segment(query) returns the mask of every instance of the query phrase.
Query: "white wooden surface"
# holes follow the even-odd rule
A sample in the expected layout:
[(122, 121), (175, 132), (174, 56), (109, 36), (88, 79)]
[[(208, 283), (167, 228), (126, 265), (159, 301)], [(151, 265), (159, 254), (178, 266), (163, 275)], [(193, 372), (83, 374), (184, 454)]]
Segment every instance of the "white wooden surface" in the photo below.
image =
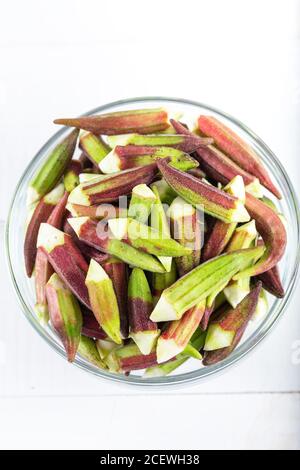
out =
[[(1, 7), (0, 22), (0, 138), (1, 144), (0, 177), (1, 196), (0, 219), (4, 221), (12, 191), (24, 168), (41, 145), (56, 129), (52, 122), (55, 116), (77, 114), (109, 101), (133, 96), (156, 95), (185, 97), (212, 104), (238, 117), (266, 141), (284, 163), (299, 194), (300, 44), (299, 1), (203, 1), (195, 0), (158, 2), (77, 0), (23, 1), (12, 0)], [(252, 354), (237, 366), (203, 384), (176, 390), (150, 392), (100, 381), (63, 362), (34, 332), (21, 313), (9, 282), (1, 250), (0, 274), (1, 296), (0, 360), (0, 448), (155, 448), (159, 449), (220, 448), (300, 448), (300, 342), (299, 289), (295, 294), (285, 316), (272, 333)], [(73, 432), (67, 432), (61, 423), (68, 423)], [(170, 415), (170, 427), (163, 418)], [(121, 432), (125, 424), (129, 432)]]

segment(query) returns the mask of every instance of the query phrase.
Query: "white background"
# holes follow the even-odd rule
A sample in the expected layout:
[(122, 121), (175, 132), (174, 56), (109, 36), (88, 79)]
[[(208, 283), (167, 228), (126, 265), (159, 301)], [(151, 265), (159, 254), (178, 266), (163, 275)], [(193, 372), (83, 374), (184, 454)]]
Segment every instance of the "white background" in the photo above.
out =
[[(4, 221), (13, 188), (24, 168), (41, 145), (56, 129), (52, 122), (53, 118), (64, 115), (76, 115), (110, 101), (133, 96), (159, 95), (183, 97), (208, 103), (238, 117), (264, 139), (285, 165), (299, 195), (300, 43), (300, 6), (298, 1), (230, 1), (170, 0), (154, 1), (79, 0), (25, 1), (0, 1), (0, 131), (1, 153), (0, 182), (1, 193), (0, 220)], [(201, 385), (163, 392), (149, 392), (111, 384), (91, 377), (66, 363), (44, 344), (27, 323), (15, 300), (1, 253), (0, 404), (0, 448), (7, 448), (189, 449), (232, 448), (300, 448), (300, 359), (297, 350), (300, 344), (299, 290), (295, 295), (284, 318), (269, 337), (246, 359), (236, 367)]]

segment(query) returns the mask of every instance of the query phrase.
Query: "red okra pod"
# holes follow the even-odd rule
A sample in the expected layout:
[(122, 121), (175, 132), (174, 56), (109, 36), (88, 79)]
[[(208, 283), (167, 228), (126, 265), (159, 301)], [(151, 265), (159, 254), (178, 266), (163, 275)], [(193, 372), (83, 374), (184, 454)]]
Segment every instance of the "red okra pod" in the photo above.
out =
[(255, 221), (257, 230), (263, 239), (266, 249), (264, 254), (260, 260), (255, 265), (236, 275), (235, 279), (261, 274), (273, 268), (281, 259), (284, 253), (287, 241), (287, 236), (285, 228), (280, 218), (275, 211), (258, 199), (247, 193), (246, 196), (246, 207), (250, 215)]
[(197, 208), (203, 207), (204, 212), (226, 222), (245, 222), (249, 220), (249, 215), (241, 201), (219, 189), (200, 180), (192, 175), (185, 173), (170, 166), (167, 160), (168, 159), (158, 160), (157, 165), (163, 176), (167, 182), (179, 196)]
[(89, 182), (83, 183), (77, 186), (72, 192), (69, 197), (69, 203), (87, 206), (108, 202), (116, 201), (121, 196), (128, 195), (136, 185), (143, 183), (148, 184), (152, 182), (157, 172), (157, 166), (155, 162), (153, 164), (140, 167), (105, 176), (101, 175), (97, 178), (93, 179)]
[(63, 185), (61, 183), (49, 193), (40, 200), (35, 209), (32, 216), (27, 228), (24, 245), (24, 250), (25, 264), (26, 270), (28, 277), (31, 277), (34, 267), (36, 256), (37, 249), (36, 245), (39, 228), (40, 224), (47, 221), (51, 213), (54, 209), (56, 205), (63, 195), (64, 189)]
[[(270, 270), (269, 270), (257, 276), (257, 279), (261, 281), (264, 289), (273, 295), (279, 298), (283, 298), (285, 294), (285, 292), (281, 279), (278, 265), (273, 266)], [(259, 245), (263, 245), (263, 241), (259, 239), (258, 244)]]
[(259, 281), (244, 299), (238, 305), (235, 309), (225, 310), (218, 318), (214, 318), (209, 327), (204, 347), (205, 353), (203, 363), (205, 366), (214, 364), (223, 360), (234, 350), (240, 341), (249, 322), (255, 311), (261, 289), (261, 284)]
[(202, 133), (213, 138), (216, 145), (228, 155), (233, 160), (246, 171), (259, 178), (260, 182), (276, 196), (276, 197), (281, 198), (280, 193), (271, 180), (259, 157), (251, 147), (241, 138), (224, 124), (214, 117), (212, 116), (203, 116), (198, 117), (198, 127)]
[(117, 299), (119, 309), (120, 319), (120, 329), (122, 338), (128, 338), (128, 322), (127, 305), (128, 301), (127, 296), (127, 282), (128, 276), (126, 263), (122, 262), (117, 258), (110, 256), (105, 260), (101, 263), (100, 263), (106, 272), (112, 280), (113, 285)]
[(115, 206), (111, 204), (103, 204), (88, 206), (80, 205), (71, 203), (67, 203), (67, 208), (73, 217), (78, 217), (85, 216), (100, 220), (114, 218), (123, 217), (127, 217), (127, 209), (125, 208)]
[(72, 240), (70, 236), (46, 223), (42, 223), (39, 230), (37, 245), (39, 247), (47, 254), (48, 259), (54, 270), (74, 294), (86, 307), (90, 309), (90, 303), (87, 289), (85, 285), (85, 273), (81, 268), (86, 266), (86, 262), (78, 249)]
[[(48, 261), (47, 256), (41, 248), (38, 248), (35, 263), (35, 271), (34, 276), (35, 282), (36, 300), (35, 309), (38, 316), (42, 321), (47, 322), (48, 320), (48, 311), (47, 307), (46, 294), (45, 290), (46, 284), (50, 277), (53, 272), (53, 269)], [(67, 191), (65, 193), (52, 212), (50, 216), (46, 222), (59, 229), (61, 228), (65, 212), (65, 208), (68, 196)]]
[(181, 319), (170, 322), (158, 339), (157, 344), (157, 362), (160, 363), (165, 362), (169, 360), (182, 352), (188, 344), (192, 336), (198, 327), (205, 311), (205, 306), (206, 302), (205, 299), (201, 301), (194, 307), (190, 309), (183, 315)]
[[(243, 169), (222, 152), (213, 145), (198, 147), (195, 153), (196, 157), (200, 163), (202, 168), (207, 175), (214, 180), (223, 184), (227, 184), (235, 177), (239, 175), (242, 176), (245, 186), (250, 186), (259, 187), (257, 178)], [(180, 123), (172, 120), (172, 124), (177, 132), (188, 134), (188, 135), (193, 134)]]
[(130, 330), (130, 336), (144, 355), (150, 354), (153, 348), (160, 331), (157, 327), (156, 323), (151, 321), (149, 317), (152, 311), (153, 305), (153, 301), (152, 296), (148, 282), (143, 270), (134, 267), (129, 278), (128, 289), (128, 307)]
[(164, 147), (142, 146), (132, 145), (120, 146), (118, 145), (100, 162), (99, 167), (102, 173), (108, 174), (126, 170), (151, 164), (159, 159), (169, 157), (171, 165), (184, 171), (197, 167), (199, 165), (198, 161), (189, 155), (179, 150), (169, 147)]
[(108, 365), (111, 372), (129, 372), (135, 370), (145, 369), (152, 366), (157, 364), (156, 351), (154, 350), (150, 352), (150, 354), (145, 355), (141, 353), (138, 347), (135, 343), (131, 343), (119, 348), (114, 350), (107, 356), (106, 361)]
[(83, 129), (91, 132), (97, 135), (101, 134), (108, 135), (131, 133), (147, 134), (163, 130), (168, 127), (168, 116), (166, 111), (160, 108), (155, 109), (143, 109), (117, 112), (99, 115), (87, 116), (77, 118), (55, 119), (53, 123)]

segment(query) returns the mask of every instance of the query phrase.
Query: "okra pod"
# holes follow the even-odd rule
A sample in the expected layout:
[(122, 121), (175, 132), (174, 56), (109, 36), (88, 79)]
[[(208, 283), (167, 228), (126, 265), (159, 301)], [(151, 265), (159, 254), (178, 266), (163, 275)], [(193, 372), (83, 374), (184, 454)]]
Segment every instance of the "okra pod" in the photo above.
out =
[(159, 231), (154, 229), (131, 218), (120, 218), (118, 219), (111, 219), (108, 221), (108, 225), (113, 235), (117, 240), (121, 240), (135, 248), (143, 251), (143, 252), (158, 256), (181, 256), (191, 253), (191, 249), (183, 246), (171, 238), (167, 238), (160, 233)]
[(147, 355), (151, 352), (155, 344), (160, 331), (157, 327), (156, 323), (152, 322), (149, 318), (153, 307), (153, 301), (152, 296), (148, 282), (143, 270), (134, 267), (129, 278), (128, 289), (128, 306), (130, 330), (130, 336), (137, 345), (142, 354)]
[(100, 171), (105, 174), (109, 174), (151, 164), (158, 160), (166, 157), (170, 158), (170, 165), (184, 171), (194, 168), (200, 165), (195, 159), (188, 154), (171, 147), (156, 147), (146, 146), (128, 145), (126, 146), (117, 146), (100, 162), (99, 167)]
[(55, 119), (54, 123), (78, 128), (86, 130), (96, 134), (111, 135), (129, 133), (133, 133), (146, 134), (166, 129), (168, 126), (168, 116), (166, 111), (161, 108), (155, 109), (144, 109), (116, 112), (100, 115), (86, 116), (77, 118)]
[(270, 190), (274, 195), (280, 199), (281, 197), (280, 193), (273, 183), (267, 171), (264, 167), (259, 157), (251, 147), (247, 143), (228, 127), (213, 116), (203, 116), (198, 117), (198, 126), (201, 132), (207, 136), (212, 137), (214, 140), (216, 145), (228, 155), (233, 160), (240, 166), (251, 174), (256, 176), (266, 188)]
[(97, 229), (97, 222), (87, 217), (79, 217), (68, 219), (68, 220), (80, 240), (93, 247), (105, 253), (115, 256), (130, 265), (135, 266), (148, 271), (155, 272), (166, 272), (159, 261), (149, 254), (139, 250), (137, 250), (133, 247), (119, 240), (112, 238), (112, 235), (108, 232), (101, 233), (101, 231)]
[(157, 362), (160, 363), (165, 362), (181, 353), (185, 348), (199, 325), (205, 311), (206, 300), (204, 299), (185, 313), (180, 320), (176, 320), (169, 323), (166, 329), (162, 333), (158, 339), (157, 344)]
[(205, 353), (203, 363), (205, 366), (214, 364), (223, 360), (233, 351), (240, 341), (245, 330), (256, 308), (261, 288), (261, 283), (259, 282), (241, 302), (235, 309), (228, 310), (224, 312), (209, 325), (204, 347)]
[(167, 214), (171, 222), (171, 226), (173, 238), (178, 241), (182, 245), (192, 250), (191, 253), (175, 259), (176, 265), (180, 277), (184, 275), (196, 267), (200, 263), (201, 247), (201, 227), (199, 214), (196, 208), (179, 197), (176, 197), (173, 201), (168, 210)]
[(269, 207), (258, 199), (247, 193), (246, 194), (246, 206), (249, 213), (256, 223), (257, 230), (263, 239), (266, 247), (265, 253), (259, 261), (254, 265), (237, 275), (236, 278), (247, 277), (264, 273), (274, 267), (281, 259), (285, 251), (287, 240), (286, 230), (279, 216)]
[[(158, 189), (154, 185), (153, 192), (155, 196), (155, 201), (152, 207), (151, 214), (151, 226), (153, 229), (158, 231), (162, 238), (169, 239), (171, 238), (170, 229), (166, 214), (162, 202), (161, 202)], [(171, 269), (172, 261), (172, 257), (168, 256), (158, 256), (158, 258), (165, 269), (168, 273)]]
[(89, 269), (86, 278), (85, 283), (87, 287), (92, 310), (99, 324), (108, 336), (110, 338), (117, 344), (121, 344), (122, 340), (120, 330), (120, 317), (117, 299), (115, 293), (112, 281), (100, 264), (92, 259), (90, 262)]
[(200, 137), (196, 135), (162, 134), (143, 135), (137, 134), (122, 134), (120, 135), (108, 136), (107, 141), (111, 148), (118, 146), (134, 145), (139, 146), (166, 146), (175, 148), (186, 153), (192, 153), (200, 146), (204, 146), (213, 143), (213, 139)]
[(42, 223), (39, 230), (37, 243), (37, 247), (42, 249), (46, 254), (48, 259), (54, 270), (74, 294), (86, 307), (90, 309), (90, 304), (87, 289), (85, 285), (85, 271), (81, 268), (85, 267), (86, 263), (80, 252), (73, 243), (71, 237), (63, 232), (46, 223)]
[(44, 196), (37, 205), (33, 213), (30, 221), (27, 228), (26, 233), (24, 245), (24, 254), (26, 271), (28, 277), (31, 277), (34, 267), (36, 256), (37, 249), (36, 245), (40, 224), (47, 221), (51, 213), (54, 209), (56, 205), (62, 197), (64, 192), (64, 186), (60, 184), (51, 191), (51, 192)]
[(74, 359), (79, 345), (82, 325), (82, 314), (77, 300), (73, 294), (61, 280), (55, 272), (46, 284), (46, 292), (51, 323), (58, 334), (63, 344), (67, 354), (68, 361), (72, 362)]
[(165, 158), (156, 162), (164, 178), (177, 194), (186, 201), (196, 207), (202, 206), (205, 212), (225, 222), (245, 222), (250, 219), (249, 215), (244, 206), (240, 200), (200, 180), (192, 175), (183, 172), (170, 166)]
[[(38, 247), (35, 262), (35, 270), (34, 274), (36, 298), (35, 310), (41, 322), (47, 323), (49, 319), (45, 288), (48, 281), (50, 277), (53, 272), (53, 270), (48, 260), (47, 256), (41, 248)], [(65, 193), (53, 210), (50, 216), (46, 222), (56, 228), (61, 229), (62, 224), (65, 213), (65, 208), (68, 196), (67, 191)]]
[(174, 284), (164, 291), (160, 299), (154, 309), (150, 317), (154, 321), (162, 321), (177, 320), (181, 318), (184, 313), (223, 285), (226, 280), (230, 280), (235, 274), (249, 265), (250, 261), (262, 255), (264, 251), (264, 247), (257, 247), (238, 251), (219, 256), (200, 265), (175, 282)]
[(70, 203), (88, 206), (108, 202), (112, 202), (118, 200), (119, 197), (129, 194), (136, 185), (143, 183), (148, 184), (152, 182), (157, 172), (157, 164), (146, 165), (146, 166), (135, 168), (104, 177), (101, 175), (89, 182), (80, 184), (70, 194), (68, 202)]
[(127, 280), (128, 276), (127, 271), (127, 265), (123, 262), (117, 258), (110, 256), (110, 257), (101, 263), (100, 263), (112, 281), (118, 304), (119, 309), (120, 321), (120, 330), (122, 338), (127, 338), (129, 325), (128, 324), (128, 314), (127, 310), (128, 302), (128, 284)]
[(54, 148), (42, 166), (38, 170), (29, 184), (28, 190), (27, 203), (30, 204), (41, 199), (46, 194), (50, 192), (57, 184), (63, 175), (73, 155), (75, 148), (78, 135), (78, 130), (74, 130), (62, 141)]

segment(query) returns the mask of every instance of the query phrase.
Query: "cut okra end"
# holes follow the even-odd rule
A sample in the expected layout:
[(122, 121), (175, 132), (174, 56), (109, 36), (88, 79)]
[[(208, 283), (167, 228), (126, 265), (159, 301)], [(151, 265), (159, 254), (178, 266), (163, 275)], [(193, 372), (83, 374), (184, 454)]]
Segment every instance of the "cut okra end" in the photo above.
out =
[(80, 234), (80, 230), (83, 225), (88, 221), (90, 220), (90, 218), (85, 216), (81, 216), (83, 217), (76, 217), (68, 218), (67, 220), (70, 225), (75, 232), (77, 236)]
[(204, 349), (206, 351), (211, 351), (227, 347), (231, 345), (235, 335), (235, 331), (227, 331), (223, 329), (220, 325), (213, 323), (209, 325), (205, 342)]
[(229, 194), (237, 198), (244, 204), (245, 200), (245, 187), (244, 182), (242, 176), (238, 175), (237, 175), (224, 187), (224, 191), (225, 191)]
[(114, 149), (107, 154), (99, 164), (99, 168), (102, 173), (107, 174), (115, 173), (121, 171), (121, 162), (119, 157), (115, 151)]
[(37, 248), (42, 247), (45, 251), (49, 252), (57, 246), (64, 245), (65, 241), (65, 234), (51, 225), (46, 223), (42, 223), (39, 229), (37, 243)]
[(232, 212), (231, 218), (230, 222), (234, 222), (239, 223), (247, 222), (250, 220), (250, 216), (242, 201), (238, 200), (236, 203), (235, 209)]
[(182, 352), (182, 348), (176, 344), (176, 342), (172, 339), (168, 339), (166, 340), (162, 337), (158, 339), (156, 352), (157, 354), (157, 360), (158, 364), (160, 364), (169, 360), (177, 355)]
[(160, 330), (147, 330), (149, 331), (144, 331), (132, 332), (129, 334), (129, 338), (131, 338), (135, 343), (138, 347), (140, 351), (143, 355), (148, 355), (153, 349), (160, 334)]
[(191, 216), (195, 213), (195, 208), (190, 204), (180, 197), (176, 197), (173, 201), (167, 212), (168, 217), (173, 220), (178, 220)]
[(91, 205), (88, 197), (83, 191), (83, 184), (78, 184), (80, 185), (76, 186), (70, 194), (68, 199), (68, 203), (78, 204), (80, 205), (87, 206)]
[(171, 303), (169, 303), (167, 299), (164, 295), (164, 293), (163, 292), (159, 300), (150, 316), (150, 319), (154, 322), (159, 322), (176, 320), (180, 317), (178, 313)]
[(234, 308), (243, 300), (245, 296), (249, 294), (250, 290), (250, 278), (246, 278), (239, 281), (233, 281), (226, 286), (223, 291), (226, 298), (230, 305)]

